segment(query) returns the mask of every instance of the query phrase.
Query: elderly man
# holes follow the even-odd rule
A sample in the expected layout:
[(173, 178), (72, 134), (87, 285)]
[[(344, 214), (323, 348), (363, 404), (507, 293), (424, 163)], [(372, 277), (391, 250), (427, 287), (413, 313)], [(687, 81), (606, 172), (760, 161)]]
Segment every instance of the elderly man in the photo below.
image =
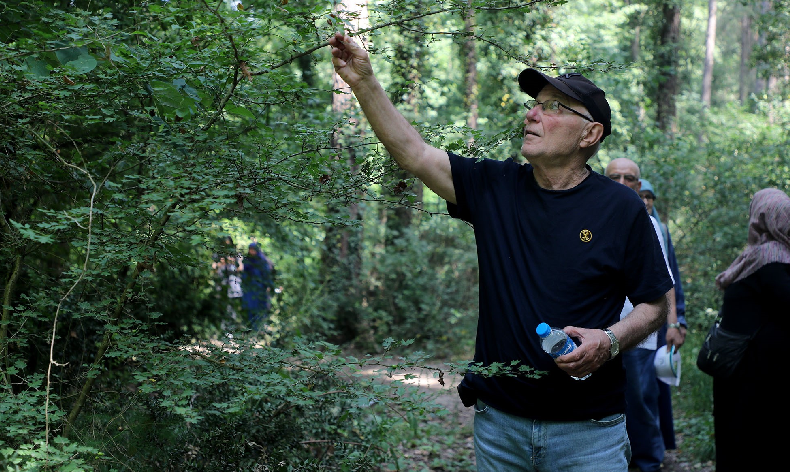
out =
[[(660, 246), (640, 198), (633, 192), (592, 171), (587, 162), (611, 131), (611, 112), (603, 90), (577, 72), (551, 77), (531, 68), (517, 77), (522, 91), (533, 98), (527, 104), (521, 153), (529, 163), (466, 158), (429, 146), (389, 100), (373, 73), (368, 54), (348, 36), (338, 33), (330, 40), (335, 70), (352, 89), (376, 135), (400, 166), (415, 175), (447, 202), (450, 215), (473, 224), (477, 246), (480, 284), (479, 316), (474, 361), (484, 366), (501, 365), (512, 368), (511, 375), (482, 375), (469, 370), (458, 388), (463, 404), (475, 407), (474, 435), (477, 467), (482, 471), (572, 470), (576, 472), (627, 471), (630, 449), (625, 428), (625, 376), (618, 350), (632, 348), (665, 322), (672, 282), (665, 268)], [(553, 359), (542, 350), (535, 329), (541, 321), (562, 329), (580, 344), (573, 352)], [(619, 316), (626, 296), (636, 305), (633, 311), (622, 320)], [(544, 372), (536, 378), (518, 369), (523, 366)]]
[(675, 306), (677, 321), (666, 326), (667, 331), (676, 330), (674, 333), (670, 332), (666, 333), (672, 341), (672, 345), (680, 348), (683, 344), (685, 339), (687, 324), (685, 317), (685, 302), (679, 270), (672, 241), (666, 225), (662, 223), (654, 204), (656, 197), (654, 187), (645, 179), (641, 179), (641, 170), (635, 162), (626, 158), (616, 158), (609, 163), (605, 171), (606, 176), (611, 179), (627, 186), (639, 194), (643, 201), (649, 215), (655, 219), (659, 225), (664, 245), (664, 250), (670, 266), (671, 272), (675, 285)]
[[(661, 469), (665, 448), (660, 421), (659, 396), (660, 392), (654, 366), (655, 353), (659, 346), (658, 332), (652, 334), (635, 348), (623, 353), (623, 361), (625, 365), (628, 384), (626, 399), (627, 430), (633, 453), (632, 462), (641, 472), (657, 472)], [(636, 163), (626, 158), (619, 158), (611, 161), (604, 172), (611, 179), (619, 182), (639, 193), (641, 189), (640, 170)], [(679, 347), (684, 343), (679, 330), (674, 329), (666, 332), (666, 345)], [(659, 222), (651, 216), (651, 220), (664, 253), (667, 270), (671, 272)], [(674, 288), (670, 294), (671, 307), (668, 318), (670, 325), (677, 326), (677, 320), (675, 304), (675, 293)], [(632, 308), (627, 300), (621, 316), (627, 316)]]
[[(660, 226), (667, 257), (675, 284), (675, 302), (677, 318), (677, 323), (665, 325), (658, 333), (658, 346), (659, 350), (665, 343), (666, 335), (669, 330), (678, 330), (681, 340), (685, 340), (687, 328), (687, 322), (685, 316), (685, 300), (679, 268), (671, 235), (666, 224), (662, 222), (654, 203), (657, 198), (657, 194), (652, 184), (644, 178), (640, 178), (640, 186), (639, 194), (646, 206), (648, 213), (657, 221)], [(659, 391), (659, 416), (665, 449), (676, 449), (671, 391), (670, 386), (662, 381), (657, 379)], [(679, 348), (680, 344), (675, 346)]]

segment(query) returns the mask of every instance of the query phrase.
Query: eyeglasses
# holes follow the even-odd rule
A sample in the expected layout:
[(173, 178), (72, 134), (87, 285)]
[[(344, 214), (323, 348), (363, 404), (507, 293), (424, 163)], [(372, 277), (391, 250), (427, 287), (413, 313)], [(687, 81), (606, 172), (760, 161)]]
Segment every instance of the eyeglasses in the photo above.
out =
[(616, 181), (620, 181), (622, 177), (626, 182), (633, 183), (637, 182), (640, 179), (636, 176), (631, 174), (620, 175), (622, 174), (609, 174), (608, 177), (612, 180)]
[(640, 195), (643, 200), (655, 200), (656, 197), (653, 194), (649, 193), (644, 193)]
[(529, 110), (539, 105), (542, 107), (544, 113), (551, 114), (556, 114), (560, 109), (560, 107), (565, 109), (591, 122), (595, 122), (593, 119), (563, 104), (557, 100), (549, 100), (542, 102), (533, 99), (524, 103), (525, 108)]

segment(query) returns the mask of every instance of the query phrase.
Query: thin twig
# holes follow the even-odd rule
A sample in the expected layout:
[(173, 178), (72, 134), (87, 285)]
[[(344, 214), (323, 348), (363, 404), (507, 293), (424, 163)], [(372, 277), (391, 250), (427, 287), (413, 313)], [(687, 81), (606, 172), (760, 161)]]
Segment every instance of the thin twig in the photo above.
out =
[[(56, 159), (64, 165), (84, 174), (90, 180), (92, 187), (90, 198), (88, 217), (86, 250), (82, 268), (79, 276), (60, 299), (57, 305), (54, 317), (50, 342), (50, 346), (49, 361), (47, 371), (46, 393), (45, 406), (45, 447), (49, 446), (50, 421), (49, 413), (52, 365), (65, 365), (57, 363), (54, 359), (54, 350), (59, 314), (64, 302), (81, 281), (87, 271), (87, 265), (90, 258), (90, 254), (92, 234), (92, 225), (94, 210), (94, 203), (98, 188), (89, 171), (66, 161), (59, 154), (58, 150), (54, 149), (48, 141), (34, 131), (30, 130), (33, 135), (51, 152)], [(84, 158), (81, 153), (78, 145), (69, 137), (76, 151), (84, 163)]]

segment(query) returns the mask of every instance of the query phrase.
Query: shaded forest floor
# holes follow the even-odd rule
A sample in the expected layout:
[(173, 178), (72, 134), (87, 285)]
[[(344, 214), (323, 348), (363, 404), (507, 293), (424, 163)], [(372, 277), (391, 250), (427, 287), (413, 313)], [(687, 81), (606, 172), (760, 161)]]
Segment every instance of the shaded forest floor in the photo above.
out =
[[(400, 470), (419, 471), (476, 472), (474, 457), (474, 446), (472, 437), (474, 412), (472, 408), (465, 408), (460, 401), (455, 388), (460, 380), (458, 376), (446, 376), (445, 386), (441, 386), (433, 371), (417, 371), (411, 372), (416, 378), (405, 380), (403, 374), (392, 377), (418, 387), (421, 391), (435, 396), (435, 401), (450, 412), (442, 417), (434, 417), (430, 420), (429, 431), (444, 431), (444, 436), (431, 441), (419, 442), (405, 445), (401, 451)], [(677, 449), (667, 451), (661, 472), (715, 472), (715, 464), (697, 462), (683, 447), (683, 433), (676, 430)], [(371, 375), (388, 380), (387, 377), (374, 372), (381, 367), (370, 367), (365, 371)], [(436, 363), (437, 368), (445, 368), (440, 363)]]

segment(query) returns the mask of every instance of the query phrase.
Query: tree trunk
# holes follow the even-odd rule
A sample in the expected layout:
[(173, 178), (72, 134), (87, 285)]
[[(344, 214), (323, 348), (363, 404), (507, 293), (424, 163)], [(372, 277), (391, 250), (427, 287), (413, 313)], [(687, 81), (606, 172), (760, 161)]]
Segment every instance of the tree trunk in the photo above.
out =
[[(399, 28), (399, 36), (400, 40), (395, 46), (393, 61), (392, 91), (390, 97), (393, 103), (397, 105), (403, 105), (413, 117), (418, 117), (420, 108), (420, 89), (419, 85), (422, 75), (424, 49), (421, 40), (423, 35), (416, 29), (422, 29), (422, 22), (411, 23), (409, 28)], [(410, 226), (414, 217), (414, 210), (406, 205), (401, 205), (391, 210), (394, 214), (386, 217), (388, 234), (391, 230), (397, 232)], [(415, 206), (421, 207), (423, 183), (416, 179), (408, 190), (416, 195)], [(402, 182), (414, 177), (400, 168), (394, 176)], [(400, 181), (396, 187), (390, 190), (397, 195), (403, 193), (406, 189), (399, 187)], [(421, 5), (417, 4), (416, 8), (421, 11)]]
[(298, 58), (297, 61), (298, 66), (302, 74), (302, 78), (305, 83), (311, 88), (315, 86), (315, 73), (311, 57), (309, 55), (305, 55)]
[(663, 21), (661, 26), (658, 56), (659, 80), (658, 93), (656, 98), (657, 106), (657, 126), (665, 132), (675, 133), (678, 129), (675, 121), (676, 111), (676, 101), (680, 86), (678, 72), (678, 50), (679, 46), (681, 18), (679, 5), (669, 1), (662, 4), (662, 13)]
[[(631, 59), (635, 64), (639, 61), (641, 54), (641, 26), (643, 21), (644, 15), (640, 13), (631, 19), (631, 24), (634, 34), (631, 43)], [(646, 115), (645, 103), (642, 99), (637, 103), (638, 111), (638, 118), (640, 122), (644, 122)], [(642, 80), (637, 85), (640, 94), (644, 94), (644, 84)], [(633, 1), (629, 0), (626, 0), (626, 5), (631, 5)]]
[[(361, 321), (359, 306), (359, 279), (361, 268), (361, 246), (362, 232), (359, 227), (346, 226), (342, 227), (328, 226), (326, 230), (322, 255), (322, 269), (329, 292), (335, 294), (338, 301), (336, 310), (329, 314), (334, 323), (338, 336), (334, 341), (341, 343), (352, 340), (358, 335)], [(359, 135), (359, 119), (352, 119), (333, 134), (332, 143), (337, 159), (344, 160), (350, 171), (355, 174), (357, 168), (355, 147), (346, 145), (346, 137)], [(350, 87), (343, 81), (337, 73), (333, 71), (333, 88), (344, 93), (333, 93), (332, 110), (337, 116), (351, 111), (354, 104)], [(356, 19), (356, 25), (347, 27), (351, 33), (367, 28), (370, 23), (366, 4), (353, 2), (347, 6), (341, 3), (337, 5), (337, 11), (353, 13)], [(341, 208), (332, 202), (327, 209), (327, 216), (347, 216), (350, 221), (361, 220), (359, 204), (355, 202)], [(356, 36), (355, 40), (365, 47), (364, 37)]]
[[(633, 38), (631, 42), (631, 57), (632, 61), (637, 62), (640, 56), (640, 42), (642, 15), (640, 14), (639, 16), (633, 19), (633, 30), (634, 34)], [(632, 4), (631, 0), (626, 0), (625, 4), (629, 6)]]
[(752, 70), (750, 62), (753, 40), (752, 23), (751, 16), (746, 12), (741, 19), (741, 48), (739, 74), (739, 99), (741, 104), (745, 103), (748, 97), (750, 88), (750, 84), (752, 76)]
[[(768, 90), (771, 80), (771, 76), (766, 72), (769, 66), (765, 62), (761, 62), (756, 65), (756, 78), (754, 86), (754, 93), (760, 95)], [(759, 15), (766, 15), (773, 7), (771, 1), (761, 1), (759, 4)], [(765, 47), (767, 40), (767, 36), (765, 31), (760, 31), (757, 38), (757, 46), (760, 48)]]
[[(407, 119), (420, 117), (420, 85), (425, 65), (421, 30), (424, 26), (420, 20), (407, 26), (398, 28), (398, 41), (394, 46), (392, 65), (392, 81), (390, 97), (394, 104), (402, 109)], [(409, 202), (404, 194), (409, 193), (416, 195), (414, 206), (421, 208), (424, 183), (399, 167), (394, 174), (394, 187), (383, 190), (390, 193), (395, 199), (402, 199), (402, 204), (383, 208), (381, 221), (385, 228), (383, 240), (384, 255), (397, 257), (403, 250), (401, 238), (409, 237), (418, 213)], [(405, 320), (404, 315), (409, 312), (413, 317), (416, 307), (406, 308), (397, 304), (395, 294), (399, 293), (410, 275), (410, 267), (400, 267), (383, 274), (377, 274), (377, 278), (383, 281), (384, 290), (377, 289), (368, 296), (370, 300), (379, 299), (386, 292), (391, 298), (385, 303), (379, 300), (379, 306), (389, 312), (392, 326), (402, 325)], [(405, 182), (412, 180), (411, 187), (405, 187)], [(422, 11), (422, 6), (418, 4), (415, 8)]]
[(704, 107), (711, 107), (711, 94), (716, 36), (717, 12), (717, 0), (709, 0), (709, 13), (706, 36), (706, 49), (703, 75), (702, 94), (702, 102)]
[(10, 369), (8, 354), (8, 327), (11, 321), (11, 309), (13, 297), (16, 287), (16, 283), (20, 275), (23, 257), (21, 253), (15, 256), (12, 265), (11, 271), (3, 281), (4, 283), (3, 297), (2, 316), (0, 326), (0, 367), (2, 367), (0, 374), (2, 384), (7, 387), (11, 387), (11, 378), (7, 373)]
[(465, 99), (468, 110), (467, 126), (472, 129), (478, 129), (479, 106), (478, 94), (477, 67), (476, 42), (473, 37), (475, 24), (475, 11), (471, 4), (471, 0), (469, 0), (467, 6), (469, 8), (465, 20), (464, 32), (468, 35), (464, 47), (467, 52), (466, 57), (466, 72), (465, 76), (466, 86), (466, 94)]

